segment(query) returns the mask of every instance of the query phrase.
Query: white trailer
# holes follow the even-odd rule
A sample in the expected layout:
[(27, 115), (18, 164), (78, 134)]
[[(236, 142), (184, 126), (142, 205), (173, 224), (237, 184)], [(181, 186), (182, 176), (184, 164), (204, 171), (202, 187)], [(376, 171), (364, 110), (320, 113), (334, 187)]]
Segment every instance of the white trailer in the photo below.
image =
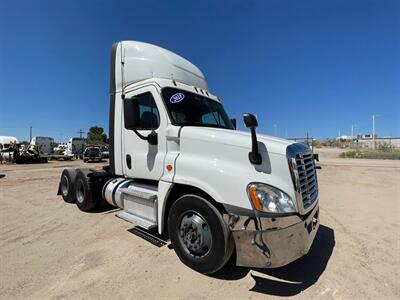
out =
[(54, 139), (50, 137), (48, 137), (34, 136), (31, 141), (31, 145), (34, 145), (39, 147), (40, 151), (46, 154), (51, 154), (52, 152), (52, 144), (54, 143)]
[[(65, 169), (62, 173), (58, 192), (66, 202), (74, 202), (83, 211), (92, 210), (104, 200), (122, 210), (117, 215), (121, 218), (146, 229), (157, 228), (158, 232), (167, 234), (177, 255), (184, 264), (202, 273), (212, 273), (224, 266), (236, 248), (236, 265), (269, 268), (283, 266), (306, 254), (309, 250), (319, 226), (318, 185), (314, 160), (310, 148), (306, 145), (265, 135), (256, 135), (257, 120), (253, 114), (243, 114), (244, 123), (251, 133), (236, 130), (233, 122), (229, 118), (219, 98), (211, 93), (202, 72), (187, 60), (169, 51), (153, 45), (131, 41), (123, 41), (113, 45), (111, 54), (110, 97), (110, 165), (103, 172), (86, 169)], [(266, 108), (255, 106), (254, 111)]]
[(85, 138), (77, 137), (73, 137), (69, 139), (67, 146), (66, 155), (82, 156), (84, 151), (86, 147), (86, 140)]

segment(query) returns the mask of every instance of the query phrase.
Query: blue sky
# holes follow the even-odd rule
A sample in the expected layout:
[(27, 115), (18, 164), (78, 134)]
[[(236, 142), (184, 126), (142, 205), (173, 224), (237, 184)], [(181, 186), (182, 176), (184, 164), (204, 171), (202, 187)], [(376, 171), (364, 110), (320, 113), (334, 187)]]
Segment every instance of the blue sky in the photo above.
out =
[(108, 130), (109, 55), (112, 43), (121, 40), (137, 40), (156, 44), (179, 54), (196, 64), (205, 73), (211, 92), (221, 97), (229, 115), (237, 118), (242, 129), (242, 112), (255, 112), (259, 120), (259, 132), (273, 134), (275, 123), (280, 137), (304, 136), (307, 131), (313, 136), (319, 138), (333, 137), (339, 133), (350, 134), (351, 125), (356, 124), (356, 133), (371, 133), (371, 114), (379, 114), (376, 123), (377, 135), (400, 135), (400, 1), (282, 1), (90, 1), (14, 1), (2, 0), (0, 12), (0, 135), (13, 135), (25, 140), (29, 138), (29, 126), (33, 126), (34, 135), (51, 136), (58, 140), (66, 140), (81, 128), (86, 132), (91, 125), (99, 125)]

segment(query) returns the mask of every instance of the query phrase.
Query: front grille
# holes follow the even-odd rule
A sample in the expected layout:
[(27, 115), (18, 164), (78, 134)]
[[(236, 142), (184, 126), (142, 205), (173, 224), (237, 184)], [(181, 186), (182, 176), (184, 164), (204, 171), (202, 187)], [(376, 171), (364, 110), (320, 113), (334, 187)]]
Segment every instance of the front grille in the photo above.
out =
[(299, 183), (298, 191), (302, 197), (303, 205), (304, 209), (308, 208), (316, 199), (318, 194), (318, 187), (314, 161), (312, 153), (302, 154), (304, 153), (298, 153), (295, 158), (296, 162), (296, 167), (298, 174), (298, 185)]
[(317, 177), (313, 155), (309, 147), (303, 144), (293, 144), (287, 147), (287, 155), (292, 176), (294, 186), (297, 194), (297, 198), (298, 202), (303, 204), (303, 208), (306, 209), (312, 205), (318, 196), (318, 188)]

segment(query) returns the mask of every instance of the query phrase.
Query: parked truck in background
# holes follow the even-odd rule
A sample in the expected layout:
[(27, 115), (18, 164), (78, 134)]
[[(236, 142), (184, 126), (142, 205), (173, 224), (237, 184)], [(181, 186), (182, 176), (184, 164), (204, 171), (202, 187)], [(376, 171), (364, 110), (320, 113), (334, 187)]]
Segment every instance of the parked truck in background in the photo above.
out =
[(11, 161), (13, 158), (14, 148), (10, 148), (10, 145), (14, 145), (19, 144), (19, 142), (17, 138), (12, 136), (0, 136), (0, 162)]
[(70, 138), (67, 144), (67, 149), (65, 153), (67, 155), (72, 155), (79, 158), (82, 158), (84, 150), (85, 150), (86, 146), (86, 139), (81, 137), (74, 137)]
[(308, 252), (319, 226), (318, 186), (314, 160), (310, 149), (306, 145), (265, 135), (256, 135), (257, 120), (253, 114), (243, 114), (244, 122), (250, 133), (236, 130), (234, 124), (227, 114), (219, 98), (210, 92), (203, 74), (197, 67), (185, 59), (165, 49), (149, 44), (132, 41), (122, 41), (113, 45), (111, 55), (109, 133), (109, 165), (101, 171), (86, 169), (65, 169), (61, 176), (58, 193), (68, 202), (74, 202), (83, 211), (93, 210), (103, 199), (113, 206), (121, 208), (117, 216), (145, 229), (156, 227), (159, 233), (168, 235), (174, 250), (182, 262), (193, 269), (206, 274), (217, 272), (235, 252), (237, 265), (266, 268), (280, 267), (294, 261)]
[(46, 137), (36, 136), (34, 137), (33, 137), (30, 144), (38, 147), (41, 152), (45, 154), (51, 154), (53, 151), (52, 146), (54, 143), (54, 139), (50, 137)]
[(96, 146), (88, 145), (87, 146), (83, 153), (83, 161), (85, 162), (94, 161), (98, 161), (98, 162), (102, 161), (102, 155), (101, 148)]

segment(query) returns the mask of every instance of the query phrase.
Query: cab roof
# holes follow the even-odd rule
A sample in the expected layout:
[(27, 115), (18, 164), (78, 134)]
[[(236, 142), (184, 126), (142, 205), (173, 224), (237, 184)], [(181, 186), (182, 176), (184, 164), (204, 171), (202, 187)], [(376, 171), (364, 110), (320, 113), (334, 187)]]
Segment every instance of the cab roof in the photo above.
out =
[(131, 84), (152, 78), (170, 79), (203, 89), (208, 91), (208, 87), (204, 76), (200, 69), (184, 58), (170, 51), (155, 45), (136, 41), (121, 41), (113, 45), (111, 59), (111, 93), (119, 91)]

